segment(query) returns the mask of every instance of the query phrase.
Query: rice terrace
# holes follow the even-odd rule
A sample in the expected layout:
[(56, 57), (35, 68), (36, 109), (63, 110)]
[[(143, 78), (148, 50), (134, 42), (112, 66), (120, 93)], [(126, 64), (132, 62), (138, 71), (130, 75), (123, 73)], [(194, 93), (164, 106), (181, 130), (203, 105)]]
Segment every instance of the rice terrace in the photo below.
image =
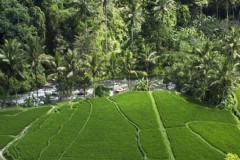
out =
[(143, 159), (154, 160), (174, 159), (181, 160), (202, 160), (206, 159), (211, 160), (220, 160), (225, 158), (227, 153), (233, 153), (240, 155), (240, 136), (240, 128), (238, 121), (230, 111), (207, 108), (190, 101), (176, 92), (164, 91), (149, 92), (145, 91), (131, 91), (108, 98), (90, 98), (83, 100), (77, 100), (59, 103), (54, 106), (37, 107), (28, 109), (23, 109), (19, 108), (2, 110), (0, 113), (0, 137), (1, 159), (46, 160), (86, 160), (90, 159), (103, 160), (119, 159), (128, 160), (139, 160)]

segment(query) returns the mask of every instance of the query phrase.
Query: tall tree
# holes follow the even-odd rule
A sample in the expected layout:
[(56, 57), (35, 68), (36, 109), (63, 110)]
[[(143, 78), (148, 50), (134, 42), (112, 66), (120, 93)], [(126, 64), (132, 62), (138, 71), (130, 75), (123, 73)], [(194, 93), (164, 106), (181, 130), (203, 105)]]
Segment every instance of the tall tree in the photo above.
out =
[(50, 69), (52, 74), (48, 75), (48, 79), (51, 80), (52, 80), (57, 83), (58, 93), (59, 91), (58, 96), (59, 100), (61, 100), (62, 96), (62, 91), (64, 91), (64, 83), (65, 83), (64, 81), (65, 77), (64, 72), (66, 71), (66, 67), (64, 62), (64, 58), (63, 55), (58, 52), (56, 53), (55, 54), (55, 55), (53, 59), (49, 64)]
[(133, 43), (134, 39), (134, 35), (135, 31), (134, 33), (135, 30), (139, 30), (141, 26), (141, 24), (144, 20), (143, 16), (142, 15), (142, 7), (138, 1), (134, 0), (132, 0), (130, 4), (131, 5), (127, 7), (126, 10), (128, 14), (128, 20), (127, 25), (128, 25), (130, 29), (129, 29), (131, 34), (130, 34), (131, 39), (131, 43)]
[(123, 66), (122, 70), (127, 74), (128, 78), (128, 87), (131, 88), (130, 84), (131, 76), (132, 75), (136, 75), (137, 77), (137, 71), (135, 69), (136, 61), (137, 61), (135, 57), (134, 57), (132, 52), (130, 50), (126, 50), (126, 51), (122, 58), (122, 68)]
[[(14, 86), (11, 86), (11, 79), (12, 79), (16, 82), (15, 80), (20, 78), (23, 79), (22, 71), (21, 71), (23, 63), (25, 60), (24, 51), (23, 51), (21, 43), (20, 43), (15, 39), (11, 40), (5, 40), (5, 43), (0, 51), (0, 67), (2, 71), (6, 76), (7, 83), (6, 90), (6, 98), (8, 95), (10, 100), (11, 100), (10, 93), (11, 89), (15, 88)], [(15, 93), (17, 93), (17, 90), (15, 89)]]
[(44, 54), (44, 47), (41, 42), (39, 37), (31, 37), (30, 39), (29, 37), (28, 44), (26, 46), (26, 51), (28, 59), (28, 61), (31, 65), (31, 67), (33, 71), (34, 76), (35, 86), (37, 90), (37, 99), (38, 97), (38, 76), (40, 72), (39, 72), (42, 67), (41, 65), (43, 62), (47, 62), (47, 63), (53, 58), (50, 55)]

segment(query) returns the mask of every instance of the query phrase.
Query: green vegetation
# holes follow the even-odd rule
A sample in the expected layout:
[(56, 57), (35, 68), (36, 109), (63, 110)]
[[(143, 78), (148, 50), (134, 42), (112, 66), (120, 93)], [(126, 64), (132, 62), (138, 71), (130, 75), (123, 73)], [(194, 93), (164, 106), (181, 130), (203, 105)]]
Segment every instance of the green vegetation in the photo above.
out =
[(8, 110), (6, 109), (0, 112), (0, 149), (1, 149), (7, 145), (10, 142), (16, 138), (18, 138), (16, 136), (26, 127), (33, 123), (41, 116), (45, 114), (50, 109), (47, 107), (40, 107), (38, 108), (34, 108), (22, 110), (23, 109), (10, 109)]
[[(65, 108), (67, 109), (65, 109), (59, 113), (59, 117), (57, 113), (49, 118), (43, 125), (39, 127), (37, 132), (33, 131), (28, 134), (28, 136), (24, 136), (24, 137), (9, 148), (10, 153), (11, 151), (11, 155), (12, 156), (8, 155), (14, 159), (23, 158), (21, 159), (31, 158), (29, 159), (34, 159), (38, 158), (40, 154), (42, 149), (47, 146), (49, 138), (58, 132), (58, 131), (61, 127), (61, 125), (70, 117), (74, 110), (72, 110)], [(34, 138), (37, 137), (39, 138)]]
[(219, 148), (225, 152), (223, 153), (235, 153), (238, 155), (240, 155), (240, 150), (239, 152), (240, 144), (235, 140), (240, 139), (240, 131), (238, 126), (229, 124), (225, 124), (220, 122), (219, 123), (209, 122), (192, 122), (194, 123), (190, 123), (189, 126), (192, 130), (200, 135), (210, 143), (218, 148)]
[(152, 103), (148, 92), (138, 92), (134, 91), (136, 92), (129, 92), (115, 96), (112, 99), (117, 103), (124, 114), (133, 122), (139, 127), (140, 131), (140, 137), (142, 145), (146, 152), (147, 157), (151, 159), (167, 159), (169, 156), (165, 146), (162, 134), (160, 130), (160, 127), (157, 121), (157, 117), (155, 115)]
[(237, 97), (238, 103), (237, 108), (239, 111), (240, 113), (240, 89), (239, 89), (235, 92)]
[(49, 107), (38, 107), (40, 108), (35, 108), (29, 109), (20, 113), (20, 114), (15, 115), (11, 116), (6, 115), (2, 116), (0, 116), (0, 134), (3, 135), (17, 135), (23, 128), (27, 126), (49, 110)]
[[(187, 101), (187, 98), (183, 97), (175, 92), (162, 91), (160, 92), (153, 92), (154, 97), (161, 116), (164, 123), (164, 126), (168, 128), (171, 127), (186, 126), (184, 125), (188, 122), (195, 121), (206, 121), (221, 122), (233, 124), (236, 124), (237, 122), (233, 115), (228, 111), (209, 108), (204, 106)], [(170, 115), (175, 115), (173, 116), (168, 116)]]
[(15, 115), (23, 111), (24, 110), (13, 108), (15, 109), (10, 109), (0, 110), (0, 116), (9, 115)]
[[(202, 157), (207, 157), (207, 159), (223, 159), (226, 153), (233, 151), (237, 152), (237, 148), (239, 148), (239, 144), (237, 143), (237, 139), (239, 139), (239, 128), (237, 128), (237, 121), (235, 117), (228, 111), (209, 108), (202, 106), (202, 105), (190, 102), (187, 98), (180, 95), (175, 92), (163, 91), (159, 92), (153, 92), (154, 97), (161, 117), (164, 125), (166, 128), (171, 145), (176, 159), (205, 159)], [(232, 147), (227, 146), (228, 141), (230, 145)]]
[(72, 158), (83, 159), (141, 159), (141, 155), (138, 149), (135, 137), (135, 131), (133, 127), (125, 120), (123, 116), (120, 115), (114, 104), (109, 102), (106, 98), (91, 99), (92, 111), (90, 115), (89, 113), (89, 118), (85, 127), (75, 140), (72, 145), (67, 148), (66, 153), (62, 155), (62, 159)]
[[(178, 160), (207, 159), (212, 160), (225, 158), (227, 153), (233, 153), (240, 154), (238, 141), (240, 133), (239, 125), (236, 119), (230, 111), (208, 108), (199, 104), (189, 101), (189, 99), (175, 92), (161, 91), (152, 92), (140, 91), (131, 91), (108, 98), (101, 97), (56, 104), (54, 109), (47, 113), (49, 107), (44, 107), (32, 108), (21, 111), (23, 109), (11, 110), (5, 110), (6, 113), (0, 116), (1, 123), (0, 132), (0, 148), (6, 146), (10, 141), (14, 140), (12, 144), (4, 150), (4, 156), (8, 159), (41, 159), (45, 160), (90, 159), (147, 159), (151, 160), (156, 159), (160, 160), (172, 158)], [(29, 123), (30, 125), (25, 132), (17, 136)], [(3, 122), (9, 121), (9, 123)]]
[[(60, 0), (56, 1), (44, 0), (39, 1), (29, 0), (9, 0), (0, 2), (1, 13), (0, 18), (0, 82), (0, 91), (1, 105), (8, 105), (7, 101), (12, 101), (12, 95), (37, 89), (47, 82), (55, 82), (59, 93), (59, 99), (71, 94), (72, 90), (77, 88), (86, 91), (86, 87), (93, 86), (95, 95), (96, 80), (110, 78), (114, 83), (114, 79), (119, 77), (129, 79), (134, 78), (143, 79), (135, 86), (135, 90), (149, 90), (148, 76), (156, 76), (167, 85), (174, 83), (177, 91), (182, 92), (202, 102), (215, 106), (232, 110), (235, 103), (233, 92), (239, 84), (240, 39), (239, 18), (240, 4), (238, 0), (156, 0), (142, 1), (134, 0), (128, 1), (100, 0)], [(129, 82), (129, 88), (133, 87)]]
[(200, 139), (191, 133), (187, 128), (183, 127), (178, 127), (174, 128), (171, 128), (167, 130), (168, 136), (169, 134), (169, 139), (171, 143), (173, 150), (175, 156), (177, 160), (183, 160), (202, 159), (214, 160), (219, 159), (224, 159), (225, 155), (223, 153), (223, 155), (212, 148), (210, 147)]
[(230, 153), (228, 153), (225, 159), (226, 160), (239, 160), (239, 159), (238, 155)]
[(6, 146), (9, 142), (13, 140), (14, 138), (10, 136), (4, 136), (0, 135), (0, 149), (1, 149)]

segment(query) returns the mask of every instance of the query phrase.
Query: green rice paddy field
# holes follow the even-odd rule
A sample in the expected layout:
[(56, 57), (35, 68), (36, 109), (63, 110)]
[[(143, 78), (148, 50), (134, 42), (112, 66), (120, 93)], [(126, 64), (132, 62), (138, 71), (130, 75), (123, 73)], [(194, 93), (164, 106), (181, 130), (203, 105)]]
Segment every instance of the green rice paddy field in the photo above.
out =
[(108, 98), (99, 98), (75, 101), (52, 106), (40, 107), (29, 109), (22, 109), (20, 108), (0, 111), (0, 149), (3, 153), (5, 159), (32, 160), (139, 160), (143, 159), (154, 160), (176, 159), (177, 160), (223, 160), (226, 154), (230, 152), (240, 155), (240, 127), (238, 121), (229, 111), (212, 109), (190, 102), (184, 97), (174, 92), (163, 91), (153, 92), (135, 92), (131, 91)]

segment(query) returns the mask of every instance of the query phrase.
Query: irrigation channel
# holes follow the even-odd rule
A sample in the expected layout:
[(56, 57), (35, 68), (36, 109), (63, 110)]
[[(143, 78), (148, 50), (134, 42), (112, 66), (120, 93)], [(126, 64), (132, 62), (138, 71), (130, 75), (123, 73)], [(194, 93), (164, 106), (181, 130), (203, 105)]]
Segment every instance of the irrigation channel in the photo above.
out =
[[(56, 85), (57, 84), (47, 84), (47, 85), (39, 89), (38, 90), (38, 98), (35, 100), (34, 105), (44, 104), (44, 103), (48, 97), (48, 101), (54, 102), (59, 101), (58, 91)], [(117, 93), (116, 91), (120, 88), (121, 90), (122, 88), (124, 92), (125, 91), (129, 90), (128, 85), (128, 80), (126, 79), (117, 79), (119, 80), (114, 80), (114, 86), (112, 80), (105, 80), (97, 81), (96, 84), (99, 85), (101, 84), (110, 89), (109, 92), (109, 96), (111, 96)], [(33, 91), (27, 93), (19, 94), (18, 93), (17, 98), (14, 94), (12, 97), (12, 103), (23, 106), (26, 105), (26, 100), (33, 97), (37, 98), (37, 89)], [(149, 78), (149, 82), (152, 90), (174, 90), (174, 84), (168, 84), (168, 86), (164, 85), (162, 80), (157, 79), (159, 78), (154, 77), (153, 78)], [(64, 98), (60, 99), (63, 101), (70, 100), (78, 98), (82, 98), (84, 97), (83, 90), (81, 89), (73, 89), (72, 94), (69, 96), (64, 96)], [(93, 95), (93, 87), (89, 87), (86, 91), (86, 97), (92, 97)], [(130, 82), (130, 86), (132, 87), (139, 81), (137, 80), (131, 80)], [(1, 99), (0, 101), (0, 108), (1, 106)]]

